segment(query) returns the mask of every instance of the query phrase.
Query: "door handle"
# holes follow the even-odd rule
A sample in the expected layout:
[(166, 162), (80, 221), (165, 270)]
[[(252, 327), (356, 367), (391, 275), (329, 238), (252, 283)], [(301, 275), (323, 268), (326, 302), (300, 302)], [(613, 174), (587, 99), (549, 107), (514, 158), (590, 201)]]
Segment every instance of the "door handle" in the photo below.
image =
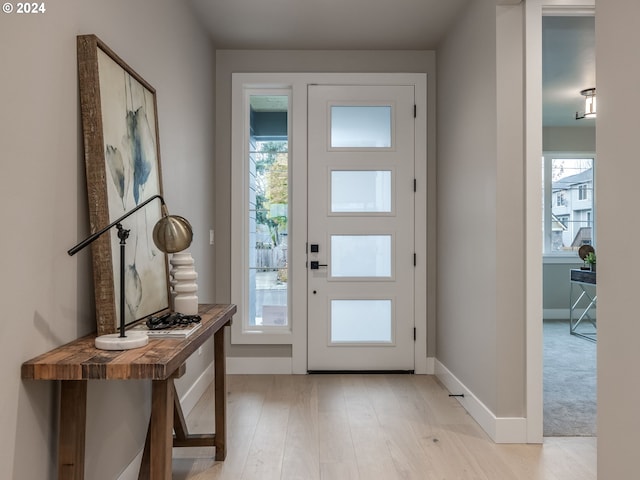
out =
[(310, 264), (310, 269), (313, 270), (317, 270), (321, 267), (326, 267), (329, 265), (325, 264), (321, 264), (317, 261), (311, 261)]

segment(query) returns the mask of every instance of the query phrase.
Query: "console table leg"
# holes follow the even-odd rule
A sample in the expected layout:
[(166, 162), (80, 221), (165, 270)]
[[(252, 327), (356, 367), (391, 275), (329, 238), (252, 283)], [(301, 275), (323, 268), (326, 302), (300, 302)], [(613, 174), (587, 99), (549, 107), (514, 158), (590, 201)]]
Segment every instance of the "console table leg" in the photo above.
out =
[(152, 408), (150, 426), (150, 449), (149, 453), (150, 467), (150, 479), (172, 479), (172, 473), (173, 421), (173, 408), (174, 404), (173, 393), (173, 386), (171, 378), (166, 380), (156, 380), (152, 381)]
[(226, 457), (226, 359), (224, 341), (224, 327), (214, 333), (214, 388), (215, 392), (214, 396), (215, 406), (215, 445), (216, 449), (215, 456), (215, 460), (220, 461), (224, 461)]
[(60, 417), (58, 447), (58, 479), (63, 480), (84, 480), (84, 465), (86, 418), (87, 381), (81, 380), (62, 380), (60, 387)]

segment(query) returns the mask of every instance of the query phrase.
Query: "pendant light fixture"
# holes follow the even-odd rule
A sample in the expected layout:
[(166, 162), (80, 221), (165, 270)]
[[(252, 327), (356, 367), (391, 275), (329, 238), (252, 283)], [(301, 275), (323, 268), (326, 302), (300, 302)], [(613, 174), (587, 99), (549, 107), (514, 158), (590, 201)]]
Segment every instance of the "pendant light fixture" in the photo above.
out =
[(585, 106), (584, 111), (581, 115), (579, 112), (576, 112), (576, 120), (586, 118), (596, 118), (596, 87), (583, 90), (579, 93), (585, 97)]

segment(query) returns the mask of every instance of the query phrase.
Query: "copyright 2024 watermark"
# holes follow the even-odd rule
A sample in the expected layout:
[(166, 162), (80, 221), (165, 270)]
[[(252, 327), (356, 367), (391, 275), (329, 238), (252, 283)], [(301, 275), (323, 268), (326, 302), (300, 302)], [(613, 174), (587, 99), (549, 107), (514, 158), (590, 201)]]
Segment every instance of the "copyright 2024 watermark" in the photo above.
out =
[(8, 14), (42, 14), (46, 13), (46, 4), (43, 2), (30, 2), (26, 3), (20, 2), (13, 3), (9, 2), (5, 2), (2, 6), (3, 13)]

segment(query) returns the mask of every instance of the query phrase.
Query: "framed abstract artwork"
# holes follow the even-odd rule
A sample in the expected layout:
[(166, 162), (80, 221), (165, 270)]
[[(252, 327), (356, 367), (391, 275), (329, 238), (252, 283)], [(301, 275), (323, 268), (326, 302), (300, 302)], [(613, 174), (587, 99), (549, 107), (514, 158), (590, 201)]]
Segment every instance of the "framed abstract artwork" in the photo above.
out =
[[(162, 187), (156, 95), (155, 90), (95, 35), (77, 36), (78, 74), (91, 233), (98, 231), (154, 195), (162, 195)], [(148, 316), (169, 308), (169, 280), (166, 254), (158, 250), (152, 239), (152, 229), (161, 216), (161, 202), (150, 202), (146, 207), (139, 210), (122, 222), (124, 228), (131, 231), (126, 243), (125, 268), (125, 325)], [(119, 325), (120, 279), (119, 241), (115, 228), (92, 244), (93, 271), (98, 335), (114, 333)]]

